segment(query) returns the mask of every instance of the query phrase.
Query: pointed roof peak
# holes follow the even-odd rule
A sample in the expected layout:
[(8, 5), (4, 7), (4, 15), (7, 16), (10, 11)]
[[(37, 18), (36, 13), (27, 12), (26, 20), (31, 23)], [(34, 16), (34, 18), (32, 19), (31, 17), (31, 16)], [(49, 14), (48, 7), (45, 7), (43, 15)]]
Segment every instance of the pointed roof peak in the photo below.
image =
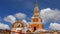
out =
[(36, 0), (36, 5), (34, 6), (38, 6), (38, 0)]
[(36, 2), (35, 6), (34, 11), (37, 11), (35, 12), (39, 11), (38, 4), (38, 0), (36, 0)]

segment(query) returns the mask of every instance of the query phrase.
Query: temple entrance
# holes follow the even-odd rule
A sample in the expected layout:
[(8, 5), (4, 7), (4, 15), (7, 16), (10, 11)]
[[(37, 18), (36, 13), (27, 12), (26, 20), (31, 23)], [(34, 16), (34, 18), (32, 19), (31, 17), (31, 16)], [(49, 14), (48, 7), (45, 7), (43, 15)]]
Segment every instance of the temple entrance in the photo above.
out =
[(34, 26), (34, 32), (36, 30), (36, 26)]

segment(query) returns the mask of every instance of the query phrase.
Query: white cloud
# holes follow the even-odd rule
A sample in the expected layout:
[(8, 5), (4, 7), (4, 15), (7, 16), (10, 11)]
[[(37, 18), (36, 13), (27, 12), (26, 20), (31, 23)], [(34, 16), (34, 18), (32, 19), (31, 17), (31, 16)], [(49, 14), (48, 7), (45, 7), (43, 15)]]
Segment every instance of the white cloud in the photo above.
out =
[[(27, 16), (23, 13), (19, 13), (15, 14), (13, 17), (13, 15), (9, 15), (5, 17), (4, 16), (4, 21), (9, 22), (13, 24), (16, 20), (16, 18), (21, 19), (25, 22), (24, 20), (26, 17)], [(27, 22), (27, 21), (26, 20), (26, 22)]]
[(10, 15), (8, 15), (8, 16), (4, 18), (4, 21), (8, 22), (13, 23), (17, 20), (16, 19), (14, 16)]
[(28, 22), (26, 20), (22, 20), (22, 22), (24, 22), (28, 27)]
[(45, 8), (47, 9), (42, 9), (41, 12), (41, 16), (44, 22), (49, 22), (47, 21), (51, 22), (55, 22), (56, 20), (56, 22), (59, 21), (60, 21), (60, 10), (54, 9), (54, 10), (50, 8)]
[(8, 25), (0, 23), (0, 29), (10, 29)]
[(15, 17), (19, 19), (25, 19), (26, 18), (26, 14), (22, 13), (19, 13), (15, 14)]
[(60, 24), (58, 23), (50, 23), (50, 24), (49, 28), (53, 30), (60, 30)]
[(25, 20), (21, 20), (26, 23), (28, 22)]

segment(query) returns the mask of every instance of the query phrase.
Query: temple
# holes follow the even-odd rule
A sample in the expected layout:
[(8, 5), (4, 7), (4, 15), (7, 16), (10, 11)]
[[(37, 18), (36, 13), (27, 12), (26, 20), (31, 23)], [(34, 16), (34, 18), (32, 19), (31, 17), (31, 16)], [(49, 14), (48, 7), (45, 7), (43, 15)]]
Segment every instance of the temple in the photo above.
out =
[(35, 31), (39, 30), (44, 29), (44, 24), (42, 22), (42, 18), (40, 16), (40, 11), (38, 7), (38, 3), (37, 0), (35, 6), (34, 10), (34, 14), (31, 19), (31, 23), (29, 24), (31, 31), (35, 32)]
[(55, 30), (57, 31), (52, 30), (48, 30), (44, 28), (44, 24), (42, 22), (43, 20), (40, 15), (40, 11), (38, 5), (38, 1), (36, 0), (36, 3), (34, 9), (34, 13), (32, 17), (31, 18), (31, 22), (27, 25), (28, 24), (22, 21), (23, 20), (18, 20), (14, 23), (12, 25), (12, 29), (10, 30), (0, 30), (0, 34), (60, 34), (60, 30)]

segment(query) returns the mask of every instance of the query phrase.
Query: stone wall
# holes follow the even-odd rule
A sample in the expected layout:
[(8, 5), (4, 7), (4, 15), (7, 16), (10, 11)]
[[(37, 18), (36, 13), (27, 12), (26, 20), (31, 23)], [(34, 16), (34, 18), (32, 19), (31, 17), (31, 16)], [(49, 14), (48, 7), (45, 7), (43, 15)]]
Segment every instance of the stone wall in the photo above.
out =
[[(25, 34), (60, 34), (60, 31), (47, 31), (43, 32), (39, 31), (40, 32), (34, 32), (34, 33), (28, 30)], [(0, 28), (0, 34), (11, 34), (12, 31), (8, 30), (1, 30)], [(14, 33), (18, 33), (19, 32), (12, 32)], [(19, 33), (19, 34), (20, 34), (21, 33)], [(23, 33), (22, 32), (22, 34), (23, 34)]]
[(10, 34), (10, 32), (9, 31), (0, 29), (0, 34)]

